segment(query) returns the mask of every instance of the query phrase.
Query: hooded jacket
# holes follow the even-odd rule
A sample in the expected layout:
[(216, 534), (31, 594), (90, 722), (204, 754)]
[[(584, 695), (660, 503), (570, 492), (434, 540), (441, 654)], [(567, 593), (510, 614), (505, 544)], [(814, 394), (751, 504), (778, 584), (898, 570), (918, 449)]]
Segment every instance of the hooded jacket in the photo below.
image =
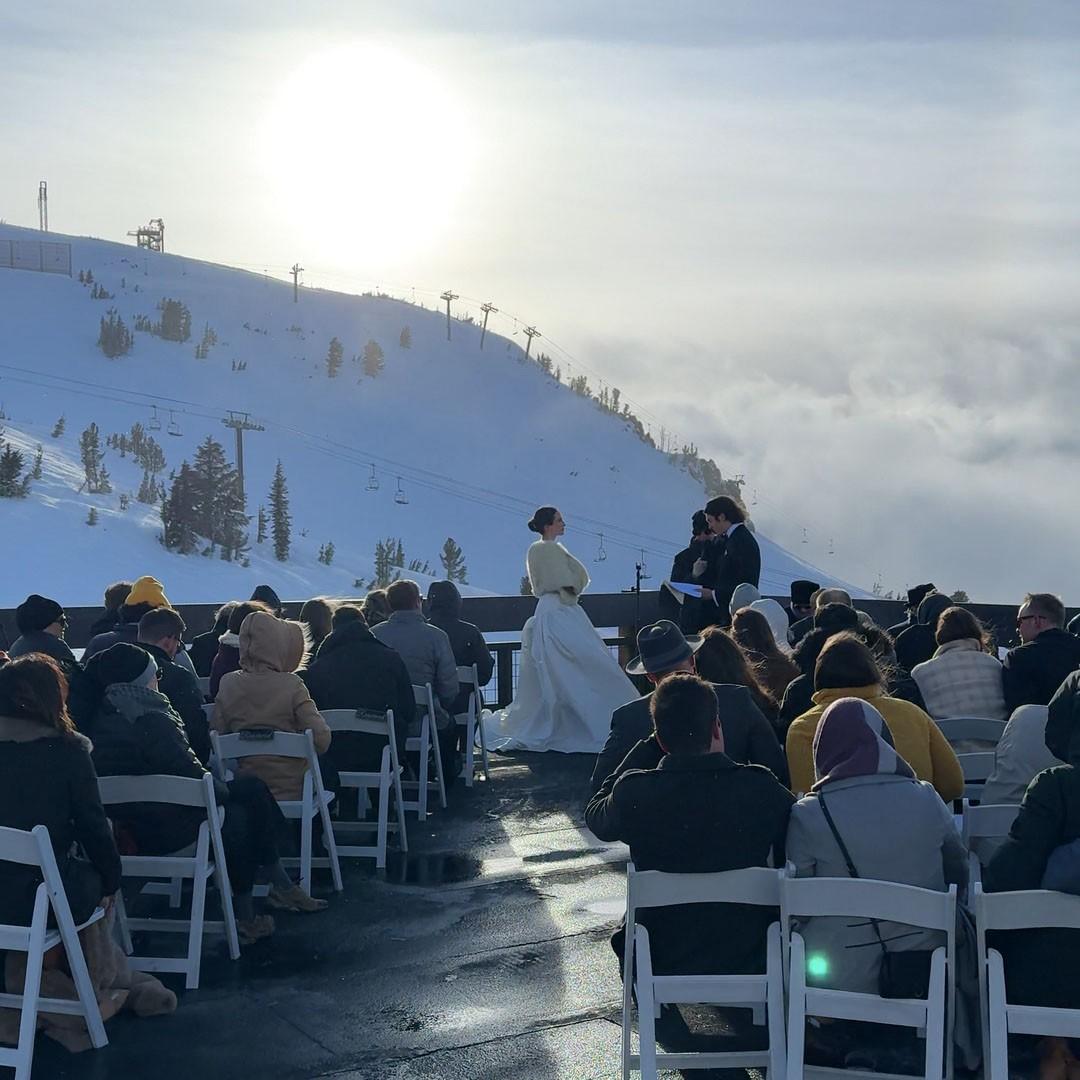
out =
[(895, 640), (895, 652), (898, 665), (906, 672), (910, 673), (915, 666), (931, 659), (936, 651), (936, 626), (941, 614), (955, 604), (947, 594), (934, 592), (929, 594), (920, 602), (917, 612), (917, 622), (900, 633)]
[(226, 674), (240, 670), (239, 634), (226, 631), (219, 639), (217, 652), (212, 661), (210, 670), (208, 691), (211, 699), (215, 701), (221, 680)]
[[(298, 733), (311, 729), (316, 751), (323, 754), (331, 744), (331, 733), (315, 705), (303, 680), (295, 672), (305, 658), (306, 638), (301, 624), (282, 620), (257, 610), (245, 618), (239, 633), (240, 670), (223, 676), (218, 691), (212, 725), (217, 732), (228, 733), (244, 730), (267, 729)], [(302, 759), (261, 755), (241, 759), (238, 771), (256, 775), (264, 781), (277, 800), (296, 800), (301, 797), (306, 764)]]
[[(494, 671), (494, 659), (480, 630), (474, 625), (461, 619), (462, 598), (455, 584), (450, 581), (435, 581), (429, 588), (427, 605), (429, 622), (445, 632), (448, 636), (457, 666), (476, 666), (480, 687), (487, 685)], [(451, 710), (455, 715), (465, 712), (468, 706), (469, 688), (465, 687), (460, 690)]]
[(929, 781), (945, 802), (962, 796), (964, 788), (963, 772), (955, 753), (938, 727), (922, 709), (909, 702), (883, 695), (881, 688), (876, 686), (819, 690), (813, 694), (814, 707), (793, 721), (787, 733), (786, 748), (792, 790), (797, 793), (809, 792), (814, 782), (813, 739), (822, 715), (829, 704), (843, 697), (856, 697), (869, 701), (882, 715), (892, 735), (896, 751), (908, 764), (918, 779)]
[[(41, 823), (47, 827), (62, 877), (74, 842), (80, 843), (102, 880), (102, 895), (112, 895), (120, 885), (120, 859), (98, 793), (97, 777), (90, 755), (91, 743), (81, 735), (67, 735), (41, 722), (21, 717), (0, 716), (0, 825), (26, 831)], [(0, 879), (0, 921), (29, 918), (40, 873), (31, 868), (7, 865)]]

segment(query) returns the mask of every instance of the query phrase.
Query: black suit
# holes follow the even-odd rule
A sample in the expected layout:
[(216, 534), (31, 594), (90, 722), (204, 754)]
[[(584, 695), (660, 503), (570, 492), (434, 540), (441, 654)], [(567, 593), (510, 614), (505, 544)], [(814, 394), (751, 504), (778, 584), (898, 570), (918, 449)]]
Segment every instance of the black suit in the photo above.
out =
[[(707, 873), (767, 865), (771, 851), (775, 865), (783, 866), (785, 837), (794, 796), (765, 768), (737, 764), (722, 752), (703, 755), (664, 755), (652, 737), (634, 747), (616, 774), (607, 778), (586, 809), (586, 824), (600, 840), (627, 842), (636, 869), (682, 873)], [(731, 904), (697, 904), (641, 911), (638, 921), (648, 928), (655, 972), (673, 974), (744, 973), (765, 971), (766, 929), (778, 916), (774, 909)], [(611, 941), (621, 960), (625, 931), (621, 927)]]
[[(736, 762), (761, 765), (771, 770), (782, 783), (789, 779), (786, 758), (772, 727), (753, 701), (746, 686), (732, 684), (714, 684), (727, 756)], [(653, 725), (650, 711), (651, 693), (616, 709), (612, 716), (610, 732), (594, 766), (590, 790), (594, 794), (609, 776), (616, 771), (626, 756), (636, 744), (652, 735)]]
[(759, 546), (753, 534), (745, 524), (738, 524), (726, 537), (713, 542), (708, 558), (708, 566), (702, 584), (712, 589), (717, 610), (714, 614), (721, 625), (727, 625), (731, 622), (729, 608), (732, 595), (739, 584), (746, 583), (758, 587), (760, 579), (761, 561)]

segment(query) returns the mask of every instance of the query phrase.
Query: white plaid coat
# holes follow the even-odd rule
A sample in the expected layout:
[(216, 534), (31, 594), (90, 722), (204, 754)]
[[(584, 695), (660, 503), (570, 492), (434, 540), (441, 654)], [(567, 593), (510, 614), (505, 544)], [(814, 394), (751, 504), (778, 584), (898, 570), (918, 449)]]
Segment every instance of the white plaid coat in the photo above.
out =
[(980, 643), (973, 639), (962, 639), (939, 646), (931, 659), (914, 667), (911, 673), (921, 692), (927, 712), (935, 719), (954, 717), (980, 717), (1006, 720), (1008, 716), (1003, 690), (1001, 663), (993, 656), (981, 650)]

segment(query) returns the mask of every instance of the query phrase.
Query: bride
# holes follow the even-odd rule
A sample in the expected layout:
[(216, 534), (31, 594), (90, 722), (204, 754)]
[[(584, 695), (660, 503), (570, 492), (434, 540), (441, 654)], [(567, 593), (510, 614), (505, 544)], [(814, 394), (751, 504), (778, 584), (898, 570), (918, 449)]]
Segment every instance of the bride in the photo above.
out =
[(577, 601), (590, 582), (586, 568), (556, 540), (566, 531), (563, 519), (556, 507), (541, 507), (527, 525), (543, 538), (531, 544), (527, 554), (527, 571), (533, 594), (538, 598), (535, 614), (528, 619), (523, 630), (519, 684), (511, 706), (492, 717), (488, 728), (491, 745), (497, 749), (598, 753), (608, 736), (612, 711), (640, 695), (624, 674)]

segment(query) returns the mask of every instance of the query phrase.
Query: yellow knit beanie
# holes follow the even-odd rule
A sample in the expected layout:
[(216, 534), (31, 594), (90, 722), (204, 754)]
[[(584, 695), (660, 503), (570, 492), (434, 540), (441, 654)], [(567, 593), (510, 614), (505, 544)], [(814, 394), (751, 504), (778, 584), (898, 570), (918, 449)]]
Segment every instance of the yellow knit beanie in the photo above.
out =
[(153, 608), (171, 608), (171, 604), (163, 591), (163, 584), (152, 576), (143, 576), (136, 580), (125, 602), (125, 606), (132, 607), (142, 604), (146, 604)]

